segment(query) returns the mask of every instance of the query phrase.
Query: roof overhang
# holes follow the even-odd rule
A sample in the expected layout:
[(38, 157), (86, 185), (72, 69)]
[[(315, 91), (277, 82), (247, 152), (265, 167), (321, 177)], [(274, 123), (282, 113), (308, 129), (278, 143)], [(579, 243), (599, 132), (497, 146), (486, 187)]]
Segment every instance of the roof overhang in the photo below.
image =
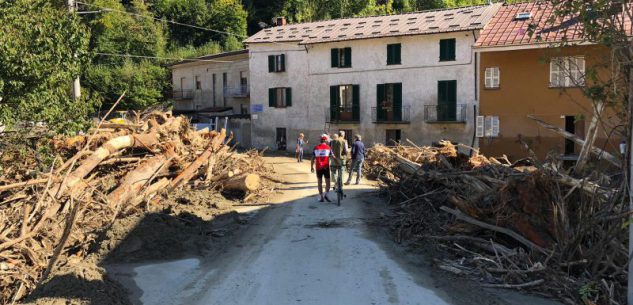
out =
[(482, 47), (473, 46), (474, 52), (493, 52), (510, 51), (519, 50), (540, 49), (555, 48), (564, 47), (585, 46), (596, 45), (596, 43), (583, 41), (578, 41), (574, 42), (567, 42), (566, 44), (558, 43), (535, 43), (515, 45), (488, 46)]

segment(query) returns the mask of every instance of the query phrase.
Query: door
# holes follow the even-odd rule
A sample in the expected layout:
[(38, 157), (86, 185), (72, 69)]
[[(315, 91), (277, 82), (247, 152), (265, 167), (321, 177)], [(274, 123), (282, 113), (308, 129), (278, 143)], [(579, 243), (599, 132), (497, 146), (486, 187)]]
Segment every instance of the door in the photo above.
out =
[(456, 92), (456, 88), (457, 80), (451, 80), (449, 81), (438, 81), (438, 96), (437, 117), (437, 121), (456, 121), (456, 112), (457, 107)]
[[(565, 116), (565, 131), (570, 132), (568, 133), (576, 134), (576, 123), (575, 116)], [(567, 155), (571, 155), (575, 154), (575, 144), (572, 140), (566, 139), (565, 138), (564, 150), (564, 154)]]
[(277, 149), (281, 151), (285, 151), (286, 149), (287, 141), (286, 132), (286, 128), (277, 128), (276, 131), (276, 139)]
[(386, 130), (386, 139), (385, 144), (388, 146), (393, 146), (399, 143), (401, 139), (401, 130), (399, 129), (390, 129)]

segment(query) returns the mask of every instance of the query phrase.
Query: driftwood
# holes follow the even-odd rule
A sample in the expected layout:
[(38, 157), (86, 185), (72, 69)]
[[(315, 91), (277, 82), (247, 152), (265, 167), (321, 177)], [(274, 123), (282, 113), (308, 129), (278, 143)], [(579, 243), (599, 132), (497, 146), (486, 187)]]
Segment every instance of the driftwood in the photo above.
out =
[(260, 176), (255, 174), (244, 175), (235, 177), (228, 180), (222, 183), (222, 187), (226, 190), (234, 190), (247, 192), (251, 192), (255, 191), (259, 188), (260, 182)]
[[(527, 117), (533, 120), (546, 129), (547, 129), (561, 135), (566, 138), (584, 147), (585, 141), (579, 137), (560, 128), (550, 124), (546, 122), (531, 115)], [(603, 150), (599, 148), (592, 146), (590, 150), (592, 154), (596, 155), (598, 157), (607, 161), (618, 168), (622, 166), (622, 161), (618, 158)]]

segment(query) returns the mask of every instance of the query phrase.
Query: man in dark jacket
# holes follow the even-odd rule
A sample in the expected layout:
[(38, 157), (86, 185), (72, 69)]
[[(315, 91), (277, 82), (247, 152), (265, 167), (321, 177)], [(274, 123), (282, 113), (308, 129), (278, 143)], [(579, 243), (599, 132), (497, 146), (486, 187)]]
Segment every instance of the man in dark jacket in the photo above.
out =
[(365, 156), (365, 147), (360, 134), (355, 135), (355, 140), (353, 144), (351, 149), (352, 159), (351, 167), (347, 181), (345, 184), (350, 185), (354, 171), (358, 172), (357, 173), (356, 184), (357, 186), (360, 182), (362, 167)]

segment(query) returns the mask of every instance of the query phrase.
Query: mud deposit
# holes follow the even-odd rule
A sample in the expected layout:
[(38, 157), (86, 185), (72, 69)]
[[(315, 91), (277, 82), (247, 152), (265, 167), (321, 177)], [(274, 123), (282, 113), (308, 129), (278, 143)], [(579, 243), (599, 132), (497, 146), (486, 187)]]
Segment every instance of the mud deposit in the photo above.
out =
[(204, 190), (195, 190), (172, 194), (168, 199), (143, 214), (132, 215), (115, 220), (111, 227), (100, 233), (90, 252), (84, 258), (77, 255), (60, 258), (52, 275), (36, 291), (26, 298), (23, 304), (42, 305), (82, 305), (131, 304), (126, 290), (118, 283), (110, 279), (104, 267), (108, 264), (172, 260), (193, 255), (203, 255), (212, 249), (222, 238), (230, 234), (247, 221), (232, 210), (233, 202), (219, 194)]

